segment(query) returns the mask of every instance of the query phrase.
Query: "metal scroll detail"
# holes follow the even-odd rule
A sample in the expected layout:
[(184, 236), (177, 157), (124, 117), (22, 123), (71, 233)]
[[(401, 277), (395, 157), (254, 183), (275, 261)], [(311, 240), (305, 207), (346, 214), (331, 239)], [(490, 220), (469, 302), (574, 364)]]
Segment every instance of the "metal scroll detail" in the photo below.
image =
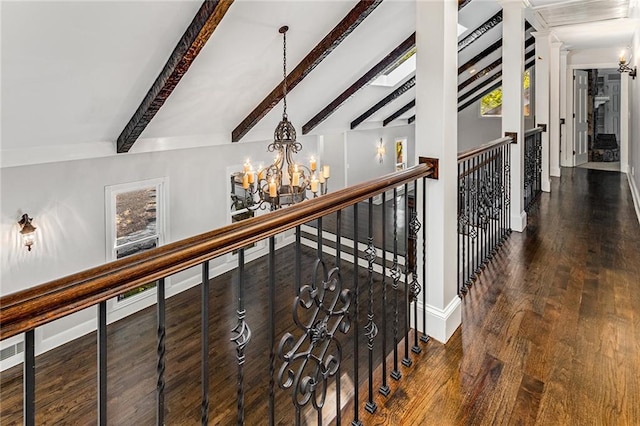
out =
[(410, 284), (409, 291), (410, 302), (417, 301), (417, 296), (421, 293), (421, 286), (418, 281), (417, 266), (417, 249), (418, 233), (422, 226), (417, 216), (417, 212), (414, 208), (411, 213), (411, 218), (409, 224), (409, 231), (412, 238), (414, 242), (412, 249), (413, 266), (412, 267), (412, 280)]
[(369, 350), (373, 350), (373, 341), (378, 332), (378, 329), (373, 318), (373, 267), (376, 257), (376, 250), (373, 243), (373, 237), (368, 237), (368, 245), (365, 251), (365, 258), (368, 263), (369, 289), (369, 308), (367, 318), (368, 321), (365, 327), (365, 336), (367, 337), (368, 341), (367, 345)]
[[(293, 317), (296, 326), (304, 333), (298, 338), (288, 332), (281, 338), (278, 348), (278, 356), (283, 362), (278, 374), (279, 386), (283, 389), (291, 389), (293, 404), (299, 408), (311, 403), (316, 410), (320, 410), (325, 404), (328, 380), (336, 374), (339, 369), (342, 358), (342, 346), (335, 336), (339, 333), (345, 334), (349, 331), (351, 322), (349, 311), (351, 300), (351, 290), (342, 288), (342, 278), (339, 268), (333, 268), (328, 272), (324, 262), (318, 258), (314, 267), (314, 279), (312, 284), (303, 286), (294, 300)], [(318, 272), (322, 272), (322, 282), (318, 285), (317, 280)]]

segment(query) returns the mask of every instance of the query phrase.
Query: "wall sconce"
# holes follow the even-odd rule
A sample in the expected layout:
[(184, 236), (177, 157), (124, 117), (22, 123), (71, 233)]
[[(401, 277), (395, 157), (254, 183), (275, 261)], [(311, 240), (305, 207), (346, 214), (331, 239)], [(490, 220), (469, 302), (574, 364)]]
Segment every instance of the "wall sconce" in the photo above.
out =
[(635, 78), (637, 74), (637, 68), (635, 67), (631, 68), (629, 65), (630, 61), (630, 57), (628, 61), (625, 58), (625, 50), (623, 50), (620, 54), (619, 61), (619, 65), (618, 72), (621, 73), (627, 72), (632, 79), (636, 79)]
[(26, 247), (27, 247), (28, 251), (31, 251), (31, 248), (35, 241), (35, 232), (37, 228), (30, 222), (34, 219), (28, 216), (28, 214), (23, 214), (19, 222), (17, 223), (21, 226), (20, 234), (22, 234), (23, 242)]
[(383, 143), (382, 137), (377, 147), (377, 153), (380, 165), (381, 164), (383, 163), (384, 156), (386, 152), (386, 149)]

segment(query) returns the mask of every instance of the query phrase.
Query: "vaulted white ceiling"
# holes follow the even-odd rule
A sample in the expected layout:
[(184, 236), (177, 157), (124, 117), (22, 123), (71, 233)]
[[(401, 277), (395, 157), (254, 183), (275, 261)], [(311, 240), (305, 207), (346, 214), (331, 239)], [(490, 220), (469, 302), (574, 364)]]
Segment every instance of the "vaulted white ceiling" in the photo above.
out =
[[(91, 155), (90, 150), (99, 148), (104, 152), (115, 153), (115, 141), (146, 93), (201, 4), (201, 0), (149, 1), (1, 1), (2, 75), (2, 110), (1, 153), (67, 150), (71, 159)], [(302, 0), (296, 1), (236, 0), (189, 70), (134, 146), (133, 151), (230, 143), (231, 132), (282, 79), (282, 39), (277, 29), (286, 23), (290, 28), (287, 38), (289, 71), (351, 10), (357, 0), (325, 1)], [(415, 31), (415, 1), (385, 0), (288, 95), (289, 117), (301, 134), (301, 126)], [(629, 40), (638, 22), (626, 17), (612, 21), (549, 27), (566, 44), (580, 47)], [(395, 88), (369, 85), (361, 90), (332, 115), (313, 130), (313, 135), (346, 131), (354, 119), (391, 92)], [(501, 8), (498, 0), (473, 0), (460, 12), (459, 21), (468, 29), (464, 37)], [(530, 0), (537, 22), (558, 22), (566, 13), (558, 0)], [(244, 137), (243, 141), (270, 139), (283, 111), (280, 103)], [(384, 119), (414, 98), (415, 92), (411, 89), (366, 120), (360, 128), (378, 127)], [(476, 43), (461, 52), (459, 60), (462, 64), (502, 36), (499, 26), (488, 32)], [(585, 25), (611, 25), (607, 22), (616, 22), (593, 37)], [(498, 53), (480, 62), (476, 68), (485, 66), (498, 57)], [(598, 9), (594, 9), (582, 20), (589, 23)], [(414, 114), (410, 109), (397, 123)]]

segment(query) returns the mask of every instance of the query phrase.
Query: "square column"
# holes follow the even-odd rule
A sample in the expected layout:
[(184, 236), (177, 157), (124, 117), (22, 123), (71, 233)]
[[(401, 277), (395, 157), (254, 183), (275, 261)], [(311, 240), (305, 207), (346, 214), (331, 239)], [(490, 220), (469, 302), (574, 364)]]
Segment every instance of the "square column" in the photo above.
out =
[[(416, 41), (417, 51), (416, 78), (416, 118), (415, 122), (416, 156), (439, 158), (439, 180), (428, 180), (426, 190), (426, 243), (427, 275), (423, 280), (427, 298), (427, 306), (418, 301), (418, 308), (427, 312), (426, 332), (438, 341), (446, 342), (461, 323), (461, 303), (457, 293), (457, 181), (457, 76), (458, 59), (457, 52), (457, 20), (458, 16), (457, 1), (453, 0), (416, 1)], [(426, 326), (418, 322), (418, 328)]]
[[(555, 95), (550, 98), (549, 115), (550, 113), (549, 128), (550, 164), (550, 175), (556, 177), (560, 177), (561, 173), (560, 164), (560, 99), (558, 95)], [(550, 55), (550, 76), (549, 85), (550, 93), (555, 94), (560, 94), (560, 50), (562, 46), (562, 42), (551, 42), (549, 51)]]
[(559, 94), (560, 102), (560, 155), (560, 166), (569, 167), (573, 165), (573, 160), (572, 149), (569, 149), (567, 142), (568, 129), (567, 127), (569, 122), (568, 117), (572, 116), (567, 109), (567, 64), (568, 50), (560, 50), (560, 90)]
[(511, 145), (511, 226), (513, 230), (521, 232), (526, 228), (527, 216), (524, 210), (523, 190), (524, 180), (524, 114), (523, 107), (524, 91), (523, 87), (524, 65), (524, 5), (521, 0), (503, 0), (503, 16), (502, 77), (503, 81), (502, 90), (502, 133), (516, 133), (518, 143)]
[[(549, 69), (550, 65), (549, 56), (549, 32), (534, 32), (536, 53), (535, 70), (535, 109), (536, 125), (541, 123), (549, 125), (550, 88), (549, 90)], [(549, 132), (544, 132), (541, 134), (542, 144), (542, 160), (541, 187), (543, 191), (550, 192), (550, 163)]]

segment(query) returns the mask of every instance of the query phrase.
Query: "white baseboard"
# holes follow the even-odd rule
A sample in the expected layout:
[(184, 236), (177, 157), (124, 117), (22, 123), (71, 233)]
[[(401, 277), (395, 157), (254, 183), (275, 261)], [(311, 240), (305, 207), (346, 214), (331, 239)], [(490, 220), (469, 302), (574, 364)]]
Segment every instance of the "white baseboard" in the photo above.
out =
[(518, 232), (522, 232), (526, 229), (527, 223), (527, 214), (524, 210), (518, 215), (512, 215), (511, 218), (511, 226), (512, 230)]
[(423, 333), (425, 332), (422, 311), (425, 310), (427, 319), (426, 330), (427, 335), (442, 343), (446, 343), (452, 335), (461, 324), (462, 320), (461, 315), (461, 299), (456, 295), (453, 300), (443, 309), (438, 308), (430, 305), (424, 306), (421, 300), (418, 300), (418, 320), (416, 324), (413, 309), (411, 309), (411, 324), (416, 325), (417, 330)]
[(561, 169), (559, 168), (551, 168), (550, 171), (550, 176), (555, 177), (561, 177)]
[(632, 176), (628, 173), (627, 175), (629, 182), (632, 195), (635, 209), (639, 222), (640, 222), (640, 191), (634, 180)]
[(551, 184), (550, 180), (543, 178), (541, 184), (541, 188), (543, 192), (551, 192)]

